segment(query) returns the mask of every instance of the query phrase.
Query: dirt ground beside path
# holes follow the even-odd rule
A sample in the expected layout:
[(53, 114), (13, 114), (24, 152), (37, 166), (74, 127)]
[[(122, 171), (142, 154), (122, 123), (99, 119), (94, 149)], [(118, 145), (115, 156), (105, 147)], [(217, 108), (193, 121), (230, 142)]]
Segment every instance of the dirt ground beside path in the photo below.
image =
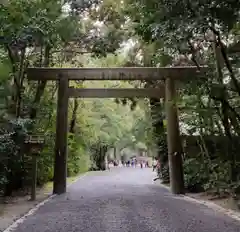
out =
[[(231, 197), (224, 197), (220, 198), (218, 197), (214, 197), (213, 195), (206, 192), (203, 192), (199, 193), (186, 193), (186, 196), (190, 197), (194, 199), (199, 200), (210, 202), (211, 202), (227, 210), (232, 210), (238, 212), (236, 213), (240, 213), (240, 209), (239, 208), (240, 204), (240, 200), (239, 202), (234, 201)], [(170, 185), (168, 184), (162, 184), (162, 183), (160, 184), (166, 186), (166, 188), (170, 189)], [(160, 182), (161, 181), (156, 182), (159, 184)]]
[(39, 189), (37, 195), (37, 200), (33, 202), (34, 201), (29, 201), (29, 196), (19, 197), (15, 197), (9, 198), (7, 199), (7, 203), (0, 204), (0, 231), (3, 231), (8, 227), (16, 220), (21, 217), (36, 205), (50, 196), (50, 194), (48, 191), (47, 193), (45, 189)]
[[(11, 225), (14, 221), (18, 219), (24, 215), (38, 204), (46, 199), (50, 196), (52, 192), (53, 184), (54, 183), (50, 182), (47, 184), (42, 188), (38, 188), (37, 192), (36, 201), (29, 201), (30, 197), (29, 195), (27, 196), (17, 196), (9, 198), (4, 200), (4, 203), (0, 203), (0, 232), (4, 231), (5, 229)], [(68, 178), (68, 184), (70, 184), (82, 176), (80, 174), (79, 176), (73, 177)]]
[(231, 197), (221, 197), (223, 198), (215, 197), (205, 192), (201, 193), (187, 193), (187, 196), (191, 197), (198, 200), (203, 200), (212, 202), (226, 209), (234, 210), (235, 211), (240, 213), (239, 207), (238, 206), (238, 202), (234, 201)]

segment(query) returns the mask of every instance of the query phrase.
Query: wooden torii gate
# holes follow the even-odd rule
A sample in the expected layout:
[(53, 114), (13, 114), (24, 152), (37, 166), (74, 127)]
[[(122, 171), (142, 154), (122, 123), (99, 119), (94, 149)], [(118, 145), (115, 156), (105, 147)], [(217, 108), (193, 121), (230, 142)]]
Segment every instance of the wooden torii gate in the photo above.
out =
[[(27, 71), (28, 79), (36, 81), (58, 81), (58, 94), (56, 132), (55, 151), (54, 174), (54, 184), (53, 193), (58, 194), (66, 193), (67, 163), (67, 145), (68, 123), (68, 98), (125, 98), (129, 97), (150, 98), (166, 98), (167, 133), (170, 179), (171, 191), (176, 194), (183, 193), (184, 186), (182, 186), (183, 180), (183, 173), (181, 169), (182, 157), (182, 148), (180, 136), (177, 109), (175, 102), (176, 93), (175, 88), (175, 80), (191, 79), (195, 77), (206, 70), (205, 66), (200, 68), (189, 66), (183, 67), (169, 67), (165, 68), (143, 67), (111, 68), (29, 68)], [(145, 88), (139, 89), (135, 88), (121, 89), (103, 89), (73, 88), (68, 86), (70, 80), (126, 80), (164, 80), (166, 84), (155, 88)]]

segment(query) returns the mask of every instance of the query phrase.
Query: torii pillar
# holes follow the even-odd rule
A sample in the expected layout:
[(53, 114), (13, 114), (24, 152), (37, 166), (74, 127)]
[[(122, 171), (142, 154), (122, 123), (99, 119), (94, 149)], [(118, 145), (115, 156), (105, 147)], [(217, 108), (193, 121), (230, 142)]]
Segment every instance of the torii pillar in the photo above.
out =
[(175, 194), (184, 194), (184, 180), (182, 162), (182, 152), (183, 152), (181, 140), (180, 135), (178, 115), (176, 103), (176, 94), (175, 83), (174, 79), (170, 78), (166, 78), (165, 83), (165, 95), (166, 107), (167, 129), (167, 134), (168, 154), (169, 166), (170, 178), (170, 182), (171, 192)]

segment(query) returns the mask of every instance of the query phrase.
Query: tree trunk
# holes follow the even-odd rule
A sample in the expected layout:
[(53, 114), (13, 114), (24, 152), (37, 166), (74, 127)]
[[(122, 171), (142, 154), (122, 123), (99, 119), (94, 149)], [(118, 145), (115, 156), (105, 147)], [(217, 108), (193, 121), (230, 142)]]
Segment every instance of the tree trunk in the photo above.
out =
[(77, 111), (79, 106), (78, 99), (74, 98), (74, 104), (73, 108), (72, 117), (70, 123), (69, 131), (70, 133), (74, 133), (75, 131), (75, 127), (77, 119)]
[(160, 99), (150, 99), (151, 115), (153, 123), (152, 123), (154, 131), (154, 136), (156, 140), (157, 149), (158, 157), (160, 160), (161, 165), (160, 170), (162, 174), (162, 178), (164, 183), (169, 183), (169, 177), (167, 149), (166, 139), (164, 126), (162, 112), (163, 108), (161, 105)]
[[(220, 95), (221, 108), (222, 118), (222, 123), (224, 128), (225, 134), (226, 135), (228, 139), (227, 140), (226, 153), (227, 151), (228, 156), (230, 156), (230, 162), (231, 168), (230, 172), (231, 178), (232, 181), (236, 181), (236, 157), (232, 148), (232, 141), (231, 126), (229, 122), (229, 120), (233, 121), (234, 120), (229, 117), (229, 107), (230, 105), (228, 101), (228, 95), (226, 91), (226, 89), (223, 89), (221, 94)], [(214, 51), (213, 49), (216, 62), (216, 70), (218, 79), (220, 84), (223, 85), (223, 77), (222, 68), (220, 62), (220, 54), (218, 44), (216, 40), (213, 45)], [(234, 83), (237, 85), (234, 87), (238, 88), (238, 83)], [(232, 80), (236, 77), (232, 76)], [(223, 52), (222, 49), (221, 47), (221, 51)]]
[(21, 115), (22, 96), (23, 83), (24, 75), (25, 68), (26, 68), (24, 64), (25, 62), (25, 56), (26, 50), (25, 48), (21, 50), (20, 63), (18, 72), (17, 83), (15, 83), (16, 85), (16, 98), (15, 96), (16, 104), (16, 118), (19, 118)]
[[(30, 119), (35, 119), (37, 115), (37, 109), (39, 105), (40, 101), (45, 89), (47, 82), (48, 81), (39, 81), (37, 88), (37, 89), (34, 100), (32, 106), (32, 108), (30, 110)], [(47, 45), (45, 48), (44, 58), (43, 67), (48, 67), (50, 62), (50, 53), (51, 47)]]
[(113, 149), (114, 157), (114, 161), (117, 157), (117, 148), (115, 146)]

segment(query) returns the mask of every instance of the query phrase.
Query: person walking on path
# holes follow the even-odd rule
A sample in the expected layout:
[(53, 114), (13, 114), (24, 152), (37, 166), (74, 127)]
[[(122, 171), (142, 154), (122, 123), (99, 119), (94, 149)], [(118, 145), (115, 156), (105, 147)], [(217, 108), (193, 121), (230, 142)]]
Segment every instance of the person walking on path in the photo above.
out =
[(155, 181), (159, 179), (160, 181), (161, 177), (161, 166), (159, 158), (157, 161), (156, 169), (157, 177), (152, 180)]
[(154, 158), (153, 163), (152, 167), (153, 165), (153, 172), (154, 172), (157, 166), (157, 162), (156, 158)]
[(148, 168), (149, 167), (149, 163), (148, 160), (145, 164), (145, 167)]
[(131, 165), (133, 168), (134, 166), (134, 160), (132, 158)]
[(136, 169), (138, 162), (136, 158), (134, 160), (134, 165)]

